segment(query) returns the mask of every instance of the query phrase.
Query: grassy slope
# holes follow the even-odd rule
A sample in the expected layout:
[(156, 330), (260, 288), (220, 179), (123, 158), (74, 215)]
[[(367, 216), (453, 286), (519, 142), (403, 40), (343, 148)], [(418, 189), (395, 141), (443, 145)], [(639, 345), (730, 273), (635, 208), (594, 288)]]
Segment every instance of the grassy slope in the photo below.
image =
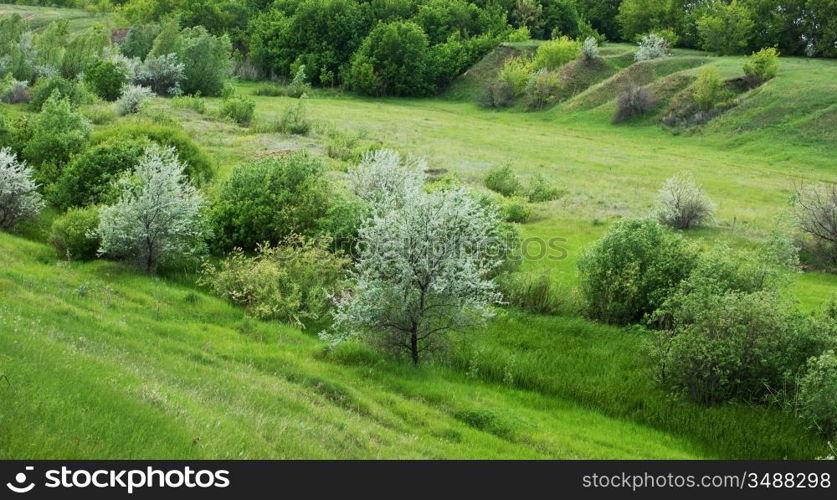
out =
[(18, 14), (22, 16), (34, 30), (38, 31), (54, 20), (67, 20), (70, 33), (75, 32), (97, 24), (101, 24), (106, 27), (113, 27), (114, 23), (112, 15), (95, 13), (79, 9), (74, 9), (50, 7), (26, 6), (0, 3), (0, 16)]

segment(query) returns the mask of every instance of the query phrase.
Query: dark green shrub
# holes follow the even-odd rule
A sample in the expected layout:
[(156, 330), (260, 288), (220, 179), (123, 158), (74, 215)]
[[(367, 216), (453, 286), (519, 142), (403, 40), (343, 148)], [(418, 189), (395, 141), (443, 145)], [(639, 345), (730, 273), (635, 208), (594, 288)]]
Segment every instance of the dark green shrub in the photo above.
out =
[[(69, 99), (60, 97), (57, 91), (44, 103), (40, 112), (28, 120), (28, 124), (24, 133), (26, 137), (22, 155), (26, 160), (37, 166), (49, 163), (59, 169), (68, 162), (71, 156), (80, 151), (87, 145), (91, 129), (90, 122), (77, 110), (71, 106)], [(49, 183), (54, 181), (53, 172), (45, 176), (42, 168), (38, 172), (39, 181), (43, 183)]]
[(211, 158), (181, 129), (168, 125), (162, 125), (144, 122), (135, 122), (122, 124), (95, 134), (92, 139), (93, 144), (100, 144), (107, 141), (139, 139), (145, 138), (162, 146), (169, 146), (174, 148), (180, 161), (186, 164), (186, 173), (193, 182), (199, 185), (204, 184), (213, 177), (213, 164)]
[(50, 200), (57, 208), (81, 207), (92, 204), (110, 203), (115, 201), (116, 191), (112, 183), (125, 172), (129, 171), (136, 165), (142, 156), (145, 148), (150, 142), (146, 137), (130, 138), (116, 137), (89, 148), (77, 156), (64, 168), (59, 179), (50, 189)]
[(212, 208), (211, 215), (214, 227), (215, 247), (221, 250), (229, 250), (235, 247), (252, 250), (261, 243), (277, 244), (292, 234), (311, 235), (315, 233), (322, 218), (326, 216), (331, 197), (323, 166), (320, 161), (302, 152), (284, 156), (264, 158), (237, 166), (227, 180), (221, 185), (217, 200)]
[(799, 415), (830, 439), (837, 438), (837, 355), (834, 350), (830, 350), (815, 358), (808, 360), (807, 368), (799, 383), (797, 405)]
[(231, 43), (227, 35), (216, 36), (211, 34), (201, 26), (182, 30), (182, 42), (179, 47), (177, 53), (179, 61), (184, 64), (184, 79), (181, 85), (182, 91), (187, 94), (199, 93), (205, 96), (220, 96), (229, 75), (231, 67)]
[(73, 37), (67, 45), (62, 62), (61, 72), (64, 77), (69, 79), (73, 79), (87, 70), (87, 68), (101, 58), (106, 47), (110, 47), (110, 32), (100, 25), (96, 25), (90, 27)]
[(96, 233), (99, 223), (99, 208), (94, 206), (83, 208), (72, 208), (63, 215), (55, 219), (52, 224), (49, 239), (61, 258), (68, 260), (88, 260), (96, 258), (100, 243), (100, 239)]
[(127, 70), (123, 65), (109, 61), (100, 60), (89, 65), (84, 74), (84, 80), (88, 88), (99, 97), (107, 101), (115, 101), (121, 94), (122, 88), (127, 82)]
[(127, 57), (143, 59), (147, 56), (150, 51), (159, 30), (157, 26), (146, 24), (135, 24), (129, 30), (119, 47), (121, 53)]
[(484, 182), (486, 187), (507, 197), (514, 196), (522, 191), (523, 186), (510, 166), (506, 165), (498, 167), (492, 168), (486, 177)]
[(61, 77), (54, 77), (40, 78), (32, 88), (32, 92), (30, 104), (37, 110), (41, 109), (44, 103), (56, 90), (60, 96), (67, 98), (75, 105), (87, 103), (90, 99), (85, 90), (81, 88), (74, 82)]
[(255, 101), (249, 98), (237, 96), (223, 100), (219, 112), (220, 116), (228, 118), (243, 126), (249, 126), (253, 118), (255, 109)]
[(397, 21), (378, 24), (369, 34), (353, 57), (348, 76), (348, 83), (351, 88), (366, 95), (381, 96), (385, 95), (406, 96), (428, 95), (436, 89), (433, 81), (434, 75), (431, 67), (431, 55), (427, 37), (421, 27), (412, 22)]
[(653, 220), (636, 219), (617, 222), (605, 235), (592, 246), (584, 251), (578, 263), (581, 291), (586, 301), (586, 312), (591, 318), (614, 324), (626, 324), (639, 321), (646, 315), (653, 313), (689, 274), (695, 265), (696, 257), (683, 238)]

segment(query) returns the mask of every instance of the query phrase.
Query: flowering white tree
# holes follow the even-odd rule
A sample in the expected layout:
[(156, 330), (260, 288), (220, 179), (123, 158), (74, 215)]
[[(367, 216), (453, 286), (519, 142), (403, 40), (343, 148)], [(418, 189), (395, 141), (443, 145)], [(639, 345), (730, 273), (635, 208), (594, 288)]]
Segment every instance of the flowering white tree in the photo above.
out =
[(678, 174), (668, 179), (660, 190), (653, 214), (660, 222), (677, 229), (688, 229), (702, 225), (711, 219), (715, 208), (714, 203), (705, 196), (702, 189), (689, 174)]
[(118, 202), (101, 210), (98, 232), (102, 240), (99, 253), (132, 260), (146, 272), (154, 273), (160, 263), (173, 261), (198, 253), (204, 249), (207, 230), (203, 215), (204, 199), (183, 175), (185, 165), (178, 160), (174, 149), (149, 146), (133, 172), (120, 180), (122, 192)]
[(360, 231), (360, 256), (353, 271), (354, 289), (338, 298), (332, 330), (321, 333), (322, 340), (335, 344), (355, 335), (361, 334), (398, 352), (407, 352), (414, 364), (418, 364), (421, 353), (433, 347), (434, 341), (448, 331), (480, 324), (492, 316), (491, 304), (499, 302), (501, 296), (491, 278), (493, 272), (501, 265), (503, 252), (497, 247), (504, 244), (498, 233), (499, 219), (497, 213), (484, 207), (464, 190), (459, 188), (426, 193), (419, 191), (407, 195), (401, 208), (375, 214), (365, 222)]
[(19, 221), (36, 216), (44, 205), (41, 195), (37, 191), (37, 185), (32, 179), (32, 170), (23, 162), (18, 161), (16, 155), (8, 148), (3, 148), (0, 152), (0, 229), (9, 229)]
[(384, 149), (366, 153), (362, 158), (360, 164), (350, 169), (348, 175), (350, 189), (361, 198), (371, 203), (378, 208), (387, 209), (401, 206), (407, 198), (413, 195), (421, 190), (426, 178), (426, 164), (423, 159), (408, 157), (403, 157), (397, 152)]

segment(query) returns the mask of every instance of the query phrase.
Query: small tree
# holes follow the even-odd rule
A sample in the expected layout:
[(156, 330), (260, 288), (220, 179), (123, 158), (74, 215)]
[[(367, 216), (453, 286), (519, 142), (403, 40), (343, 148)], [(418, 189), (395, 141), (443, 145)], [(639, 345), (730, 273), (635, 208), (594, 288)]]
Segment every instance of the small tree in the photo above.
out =
[(700, 38), (701, 47), (705, 50), (722, 55), (740, 54), (745, 50), (754, 31), (754, 23), (752, 19), (750, 10), (743, 4), (734, 0), (730, 3), (720, 2), (714, 2), (708, 13), (697, 20), (697, 28)]
[(701, 188), (689, 174), (678, 174), (668, 179), (660, 190), (653, 214), (660, 222), (676, 229), (690, 229), (701, 225), (711, 219), (714, 209), (714, 204), (706, 197)]
[(413, 193), (401, 208), (370, 217), (360, 230), (360, 253), (353, 275), (355, 282), (354, 289), (338, 298), (333, 329), (320, 335), (323, 339), (334, 344), (360, 333), (365, 334), (372, 340), (397, 352), (406, 352), (414, 364), (418, 364), (423, 353), (434, 347), (446, 332), (482, 323), (493, 315), (490, 306), (501, 298), (490, 275), (503, 263), (492, 245), (500, 241), (498, 233), (499, 219), (496, 213), (486, 209), (463, 189)]
[(202, 214), (204, 202), (200, 194), (185, 178), (183, 173), (185, 165), (178, 160), (174, 149), (149, 146), (131, 175), (124, 176), (120, 181), (122, 192), (118, 202), (101, 210), (98, 232), (102, 239), (99, 253), (132, 260), (147, 273), (154, 273), (161, 263), (175, 262), (202, 250), (207, 233)]
[(581, 51), (584, 61), (589, 62), (596, 61), (599, 57), (599, 49), (597, 40), (593, 37), (587, 37), (584, 41), (581, 47)]
[(743, 69), (746, 79), (752, 87), (760, 84), (775, 77), (778, 72), (779, 64), (779, 54), (776, 48), (770, 47), (761, 50), (752, 54), (744, 64)]
[(121, 89), (121, 94), (115, 104), (117, 112), (121, 115), (125, 115), (137, 113), (143, 108), (154, 95), (150, 88), (134, 85), (126, 85)]
[(649, 33), (641, 37), (638, 45), (638, 49), (635, 55), (635, 61), (643, 61), (663, 57), (669, 55), (669, 48), (667, 40), (662, 36), (656, 33)]
[(18, 222), (36, 216), (44, 205), (41, 197), (37, 190), (37, 185), (32, 179), (31, 169), (24, 163), (18, 161), (16, 156), (9, 148), (0, 149), (0, 229), (5, 230), (14, 226)]
[(411, 197), (421, 190), (426, 178), (426, 164), (423, 159), (408, 157), (403, 157), (397, 152), (390, 150), (377, 150), (364, 154), (359, 165), (349, 169), (348, 176), (350, 189), (361, 198), (374, 205), (386, 209), (390, 209), (401, 206)]
[(837, 184), (829, 184), (803, 189), (798, 189), (796, 195), (796, 219), (801, 230), (812, 237), (819, 245), (827, 258), (832, 262), (837, 262)]
[[(27, 140), (22, 152), (22, 156), (37, 166), (47, 163), (59, 166), (65, 165), (72, 155), (82, 150), (87, 144), (91, 130), (91, 123), (78, 110), (73, 108), (69, 100), (55, 92), (45, 102), (40, 113), (31, 118), (28, 123)], [(55, 180), (49, 177), (48, 181)]]

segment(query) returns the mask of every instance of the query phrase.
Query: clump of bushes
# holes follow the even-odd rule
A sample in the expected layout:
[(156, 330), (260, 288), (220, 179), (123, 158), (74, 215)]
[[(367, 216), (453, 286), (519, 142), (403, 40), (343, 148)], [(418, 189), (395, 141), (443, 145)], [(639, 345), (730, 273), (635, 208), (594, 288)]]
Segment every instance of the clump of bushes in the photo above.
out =
[(504, 82), (511, 91), (514, 97), (521, 96), (525, 91), (533, 68), (532, 62), (526, 58), (520, 57), (515, 57), (506, 61), (497, 78), (499, 82)]
[(553, 70), (577, 58), (582, 45), (566, 36), (562, 36), (559, 38), (545, 42), (539, 46), (534, 56), (532, 63), (534, 69), (538, 70), (540, 69)]
[(101, 241), (97, 232), (99, 221), (99, 208), (95, 206), (80, 208), (72, 208), (64, 214), (53, 221), (50, 232), (49, 239), (59, 256), (68, 260), (88, 260), (96, 258)]
[(2, 148), (0, 152), (0, 230), (7, 230), (15, 226), (18, 222), (35, 217), (45, 205), (38, 191), (38, 187), (33, 178), (31, 169), (24, 163), (19, 161), (14, 153), (8, 148)]
[(489, 189), (507, 197), (513, 196), (519, 193), (523, 190), (523, 186), (515, 173), (509, 165), (503, 165), (491, 169), (487, 175), (484, 182), (485, 186)]
[(678, 174), (668, 179), (660, 190), (653, 214), (658, 221), (673, 228), (685, 230), (700, 226), (711, 220), (715, 205), (706, 196), (700, 187), (689, 174)]
[(804, 375), (800, 378), (798, 387), (797, 410), (800, 417), (805, 420), (813, 427), (819, 430), (828, 438), (837, 438), (837, 355), (834, 350), (829, 350), (817, 357), (811, 358), (808, 362)]
[(538, 173), (531, 179), (527, 190), (528, 200), (533, 203), (547, 202), (555, 200), (561, 197), (563, 193), (561, 189), (548, 183), (545, 177), (542, 174)]
[(532, 74), (527, 84), (525, 96), (526, 106), (531, 110), (540, 110), (552, 105), (555, 101), (555, 97), (559, 84), (559, 79), (557, 74), (544, 69), (540, 69)]
[(684, 239), (653, 220), (639, 219), (619, 221), (598, 241), (584, 252), (578, 262), (580, 277), (580, 289), (586, 301), (586, 312), (589, 317), (608, 323), (625, 324), (639, 321), (656, 310), (683, 279), (688, 276), (696, 261), (696, 256)]
[(651, 110), (654, 106), (654, 102), (648, 90), (636, 84), (629, 84), (626, 89), (619, 94), (616, 100), (617, 110), (613, 119), (613, 123), (620, 123), (625, 121), (642, 115)]
[(490, 108), (502, 108), (511, 106), (514, 102), (515, 96), (514, 90), (507, 81), (498, 79), (498, 80), (490, 81), (484, 88), (479, 101), (481, 105)]
[(745, 79), (751, 87), (757, 86), (775, 77), (778, 72), (779, 64), (779, 54), (776, 48), (770, 46), (752, 54), (748, 60), (744, 63), (743, 68), (745, 75)]
[(638, 44), (638, 48), (634, 57), (636, 61), (643, 61), (667, 56), (669, 53), (669, 43), (664, 37), (657, 33), (649, 33), (643, 36), (642, 36)]
[(215, 243), (218, 249), (228, 251), (236, 247), (253, 251), (261, 242), (276, 245), (292, 234), (314, 236), (320, 219), (325, 217), (331, 197), (323, 166), (320, 161), (304, 153), (296, 153), (278, 157), (268, 157), (240, 165), (234, 169), (231, 175), (221, 186), (211, 213)]
[(127, 85), (122, 88), (121, 94), (116, 102), (116, 110), (121, 115), (134, 114), (140, 112), (143, 108), (154, 95), (150, 88), (134, 85)]
[(155, 56), (150, 56), (145, 60), (136, 77), (136, 83), (151, 89), (158, 95), (165, 96), (176, 96), (182, 93), (181, 85), (185, 77), (185, 65), (178, 60), (177, 54), (172, 53)]
[(527, 198), (515, 196), (505, 201), (502, 206), (502, 217), (506, 222), (521, 223), (527, 222), (531, 216), (531, 207), (527, 204)]
[(231, 119), (240, 125), (247, 126), (252, 122), (255, 110), (255, 101), (247, 97), (239, 96), (235, 96), (223, 100), (219, 112), (221, 117), (226, 117)]
[(107, 101), (113, 101), (120, 97), (123, 88), (128, 82), (127, 68), (120, 64), (115, 62), (105, 60), (101, 60), (92, 64), (85, 70), (84, 77), (84, 81), (88, 89), (101, 98)]
[(66, 98), (74, 105), (84, 104), (91, 101), (87, 91), (75, 82), (58, 76), (52, 76), (38, 79), (32, 88), (30, 105), (37, 110), (41, 110), (43, 105), (53, 94), (57, 92), (58, 96)]
[(330, 252), (331, 241), (327, 238), (312, 239), (291, 235), (276, 246), (258, 245), (254, 257), (247, 257), (240, 249), (236, 249), (216, 267), (210, 264), (205, 264), (201, 281), (208, 286), (217, 294), (245, 307), (248, 313), (258, 318), (268, 320), (273, 319), (300, 326), (306, 321), (320, 319), (331, 305), (331, 296), (339, 292), (348, 259)]
[(692, 97), (699, 110), (704, 112), (712, 110), (715, 106), (729, 97), (729, 93), (720, 77), (716, 67), (710, 66), (701, 71), (694, 86)]
[(19, 132), (22, 136), (20, 142), (25, 144), (22, 148), (22, 157), (36, 166), (38, 180), (46, 184), (53, 182), (72, 155), (80, 151), (87, 145), (91, 129), (90, 122), (76, 109), (71, 104), (67, 97), (60, 97), (56, 91), (43, 105), (41, 112), (29, 119)]

